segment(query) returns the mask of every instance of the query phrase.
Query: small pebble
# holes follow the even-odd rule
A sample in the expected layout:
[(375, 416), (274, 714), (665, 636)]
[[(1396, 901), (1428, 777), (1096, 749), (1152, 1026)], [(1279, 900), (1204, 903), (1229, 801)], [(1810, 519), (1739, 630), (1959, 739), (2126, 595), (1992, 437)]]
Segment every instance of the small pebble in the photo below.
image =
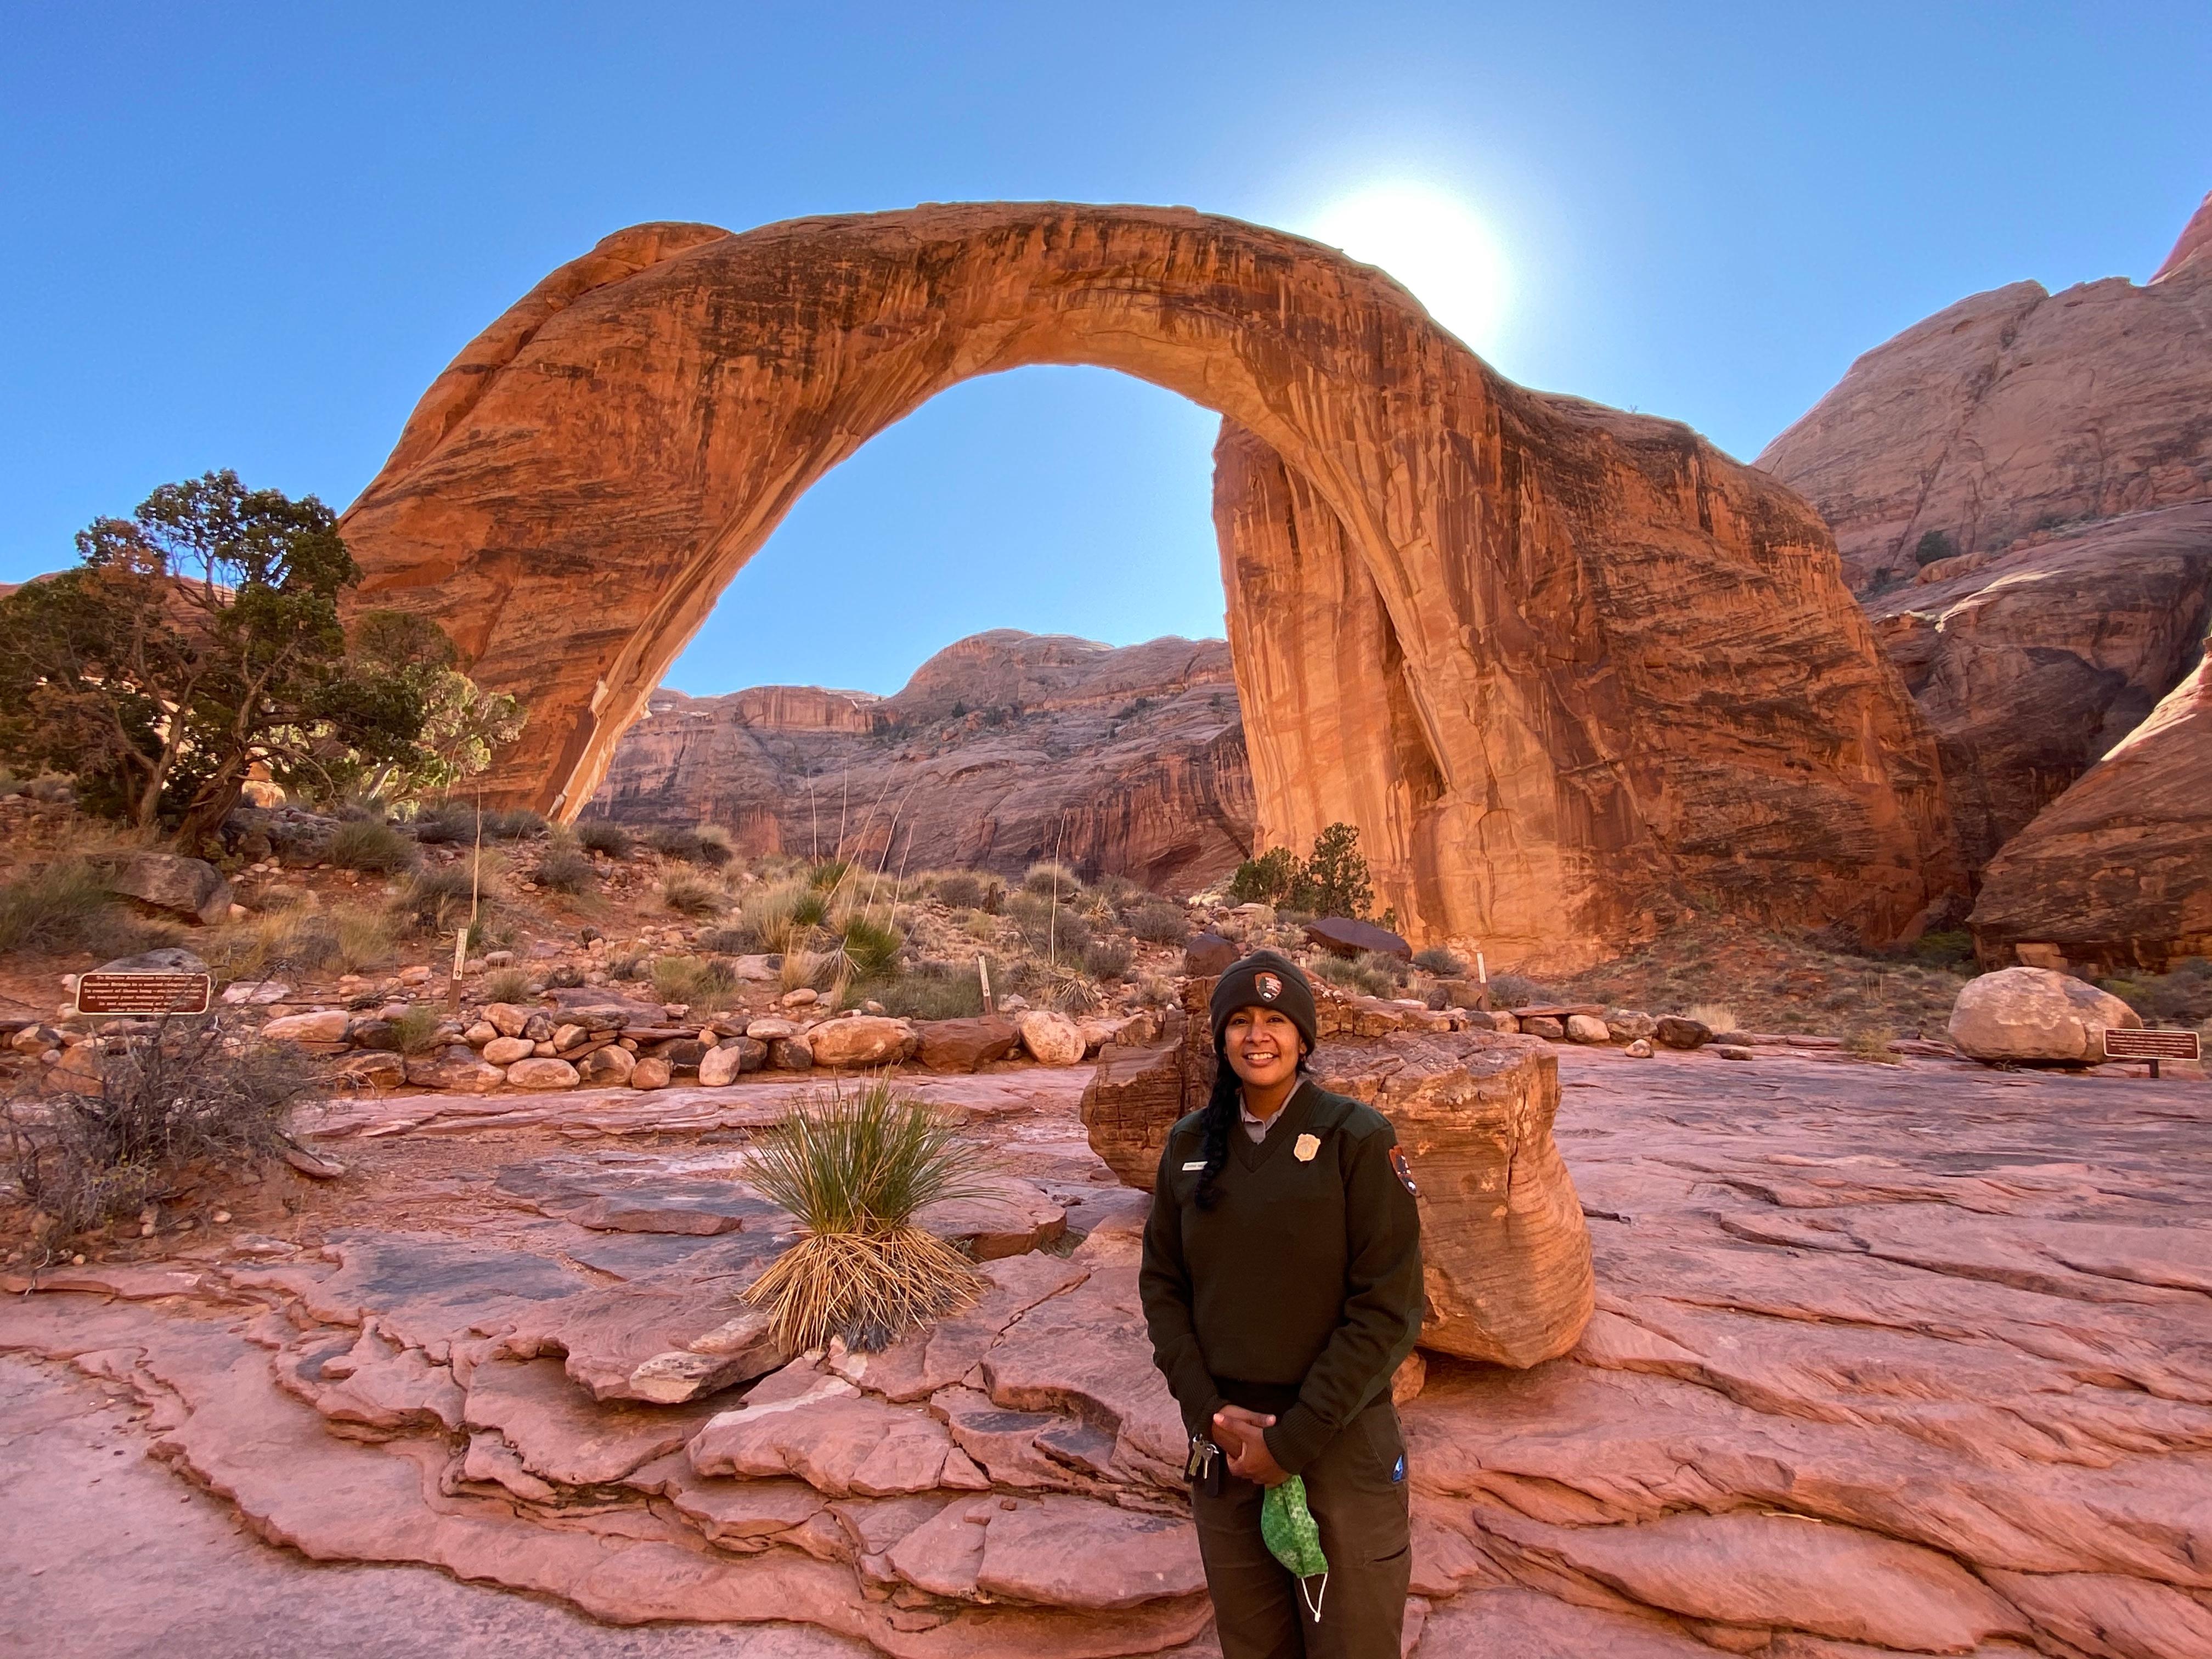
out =
[(217, 1210), (211, 1218), (216, 1224), (227, 1224), (233, 1219), (231, 1212), (227, 1210)]

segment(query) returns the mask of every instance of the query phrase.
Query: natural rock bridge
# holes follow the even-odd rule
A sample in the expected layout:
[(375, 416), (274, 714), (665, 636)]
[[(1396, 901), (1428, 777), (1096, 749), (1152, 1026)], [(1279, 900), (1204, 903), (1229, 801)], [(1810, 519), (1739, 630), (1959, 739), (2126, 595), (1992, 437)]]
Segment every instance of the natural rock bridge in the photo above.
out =
[(1562, 963), (1658, 926), (1686, 899), (1723, 893), (1733, 911), (1778, 921), (1841, 919), (1876, 937), (1896, 934), (1950, 884), (1951, 863), (1932, 741), (1839, 578), (1832, 539), (1809, 507), (1676, 424), (1521, 389), (1496, 374), (1383, 274), (1298, 237), (1184, 210), (991, 203), (792, 222), (739, 234), (690, 223), (635, 227), (552, 274), (466, 348), (428, 391), (343, 528), (367, 574), (356, 603), (416, 611), (441, 623), (480, 681), (526, 699), (532, 724), (491, 780), (495, 798), (573, 816), (592, 793), (616, 742), (730, 580), (807, 487), (879, 431), (960, 380), (1034, 364), (1091, 364), (1131, 373), (1222, 413), (1214, 512), (1264, 838), (1297, 846), (1335, 819), (1359, 825), (1382, 902), (1419, 937), (1480, 939), (1503, 961)]

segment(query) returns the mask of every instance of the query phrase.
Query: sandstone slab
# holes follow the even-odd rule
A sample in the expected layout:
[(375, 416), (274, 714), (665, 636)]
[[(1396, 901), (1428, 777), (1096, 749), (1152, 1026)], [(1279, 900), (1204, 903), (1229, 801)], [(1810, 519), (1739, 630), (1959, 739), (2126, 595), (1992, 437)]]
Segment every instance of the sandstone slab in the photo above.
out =
[(985, 1064), (1011, 1057), (1020, 1046), (1020, 1031), (1013, 1021), (1002, 1016), (987, 1015), (974, 1018), (920, 1022), (916, 1027), (919, 1036), (919, 1059), (932, 1072), (972, 1073)]
[(919, 1408), (895, 1407), (865, 1396), (838, 1377), (824, 1376), (805, 1395), (720, 1413), (700, 1428), (687, 1451), (696, 1473), (756, 1478), (794, 1475), (825, 1495), (887, 1497), (939, 1490), (987, 1490), (988, 1482), (952, 1442), (941, 1424)]
[(1304, 931), (1308, 941), (1340, 957), (1351, 958), (1370, 952), (1410, 961), (1413, 952), (1411, 945), (1399, 934), (1374, 924), (1346, 917), (1325, 917), (1305, 925)]

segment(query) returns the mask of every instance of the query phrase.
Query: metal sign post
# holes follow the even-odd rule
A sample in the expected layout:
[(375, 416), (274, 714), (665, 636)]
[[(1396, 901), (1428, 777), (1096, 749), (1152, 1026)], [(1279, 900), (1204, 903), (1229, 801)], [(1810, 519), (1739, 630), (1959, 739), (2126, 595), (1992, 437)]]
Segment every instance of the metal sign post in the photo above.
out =
[(2149, 1078), (2158, 1079), (2161, 1060), (2196, 1060), (2201, 1059), (2201, 1040), (2197, 1031), (2175, 1030), (2107, 1030), (2104, 1035), (2103, 1050), (2106, 1060), (2137, 1060), (2148, 1061)]

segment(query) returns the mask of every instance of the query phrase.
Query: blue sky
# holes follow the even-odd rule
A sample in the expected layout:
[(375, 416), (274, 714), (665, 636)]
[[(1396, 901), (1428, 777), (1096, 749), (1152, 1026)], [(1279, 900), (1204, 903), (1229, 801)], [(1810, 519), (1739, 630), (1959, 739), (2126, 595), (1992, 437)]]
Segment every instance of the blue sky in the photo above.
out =
[[(1860, 351), (1956, 297), (2009, 281), (2148, 276), (2212, 180), (2212, 14), (2193, 4), (1735, 6), (949, 5), (121, 6), (15, 3), (0, 55), (0, 186), (14, 321), (0, 366), (0, 580), (67, 564), (71, 532), (167, 480), (228, 465), (250, 482), (348, 503), (380, 464), (413, 402), (453, 352), (544, 273), (622, 224), (675, 217), (741, 228), (799, 215), (994, 198), (1180, 203), (1304, 230), (1374, 186), (1411, 179), (1463, 205), (1495, 245), (1505, 295), (1479, 349), (1523, 382), (1683, 418), (1747, 458), (1820, 394)], [(672, 678), (695, 692), (786, 680), (891, 690), (932, 651), (969, 631), (1007, 625), (1115, 640), (1219, 631), (1222, 603), (1207, 503), (1213, 416), (1161, 391), (1096, 370), (1034, 369), (958, 386), (879, 438), (811, 492), (732, 587)]]

